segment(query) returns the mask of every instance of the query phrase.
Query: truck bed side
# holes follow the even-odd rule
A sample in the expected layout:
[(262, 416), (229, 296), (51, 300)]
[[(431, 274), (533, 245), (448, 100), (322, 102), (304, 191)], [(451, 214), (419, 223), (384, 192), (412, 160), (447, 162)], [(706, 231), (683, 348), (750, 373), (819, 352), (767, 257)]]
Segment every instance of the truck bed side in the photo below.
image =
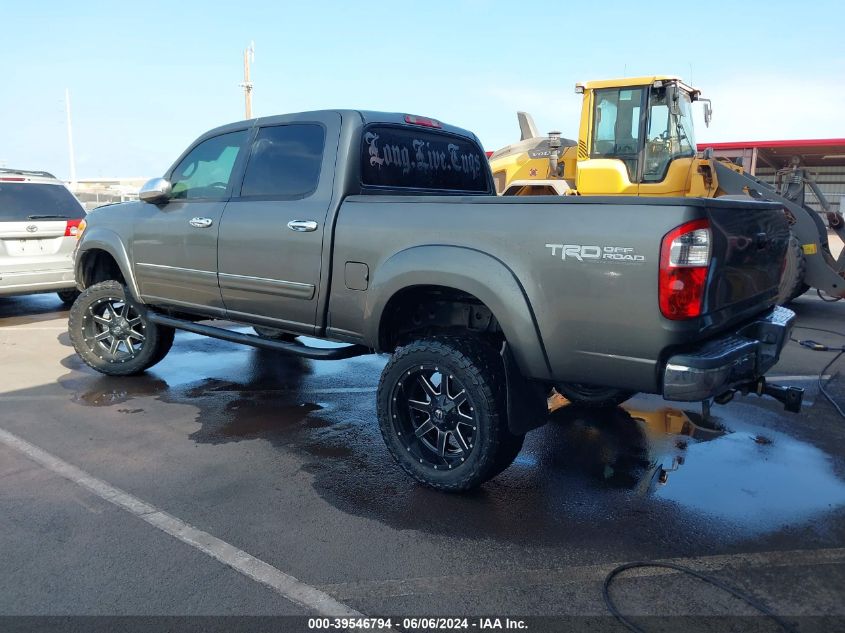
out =
[[(351, 196), (342, 203), (336, 223), (328, 335), (378, 347), (378, 318), (395, 289), (385, 278), (403, 273), (417, 285), (443, 285), (442, 262), (445, 253), (474, 252), (450, 263), (452, 282), (466, 285), (455, 290), (504, 293), (498, 310), (488, 305), (499, 321), (525, 375), (546, 380), (588, 382), (590, 376), (601, 376), (601, 384), (639, 391), (658, 392), (660, 361), (672, 350), (707, 338), (770, 307), (774, 301), (771, 267), (738, 252), (743, 240), (764, 231), (777, 237), (770, 242), (775, 251), (785, 246), (786, 222), (763, 226), (777, 216), (769, 205), (731, 201), (731, 205), (710, 200), (679, 199), (544, 197), (522, 198), (398, 196)], [(709, 217), (714, 232), (714, 276), (705, 301), (707, 308), (703, 318), (674, 322), (661, 316), (657, 305), (661, 238), (682, 223)], [(367, 290), (349, 288), (347, 263), (368, 268)], [(527, 350), (512, 340), (509, 330), (524, 341), (528, 335), (538, 338), (537, 349)], [(519, 297), (509, 291), (514, 281), (525, 297), (529, 316), (518, 305)]]

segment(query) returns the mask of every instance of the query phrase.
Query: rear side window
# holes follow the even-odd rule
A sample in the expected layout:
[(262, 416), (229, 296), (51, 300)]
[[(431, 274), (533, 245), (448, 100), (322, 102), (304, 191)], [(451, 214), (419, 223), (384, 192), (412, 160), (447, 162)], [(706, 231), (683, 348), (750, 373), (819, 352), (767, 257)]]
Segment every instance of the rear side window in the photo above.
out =
[(490, 193), (486, 158), (477, 144), (465, 138), (448, 134), (399, 127), (379, 126), (366, 128), (363, 138), (361, 160), (362, 184), (367, 186), (476, 193)]
[(74, 196), (63, 185), (5, 182), (0, 181), (0, 221), (23, 221), (39, 219), (39, 216), (49, 216), (42, 219), (79, 219), (85, 216), (84, 209)]
[(324, 128), (317, 124), (292, 124), (261, 128), (256, 137), (246, 169), (240, 196), (304, 197), (316, 190), (320, 175), (325, 138)]

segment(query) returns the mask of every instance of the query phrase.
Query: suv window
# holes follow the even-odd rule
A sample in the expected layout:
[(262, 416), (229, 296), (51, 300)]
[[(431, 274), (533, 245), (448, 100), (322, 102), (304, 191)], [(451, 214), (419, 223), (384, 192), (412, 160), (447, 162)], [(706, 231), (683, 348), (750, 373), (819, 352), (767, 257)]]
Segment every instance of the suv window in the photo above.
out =
[(319, 182), (325, 138), (323, 126), (316, 124), (291, 124), (261, 128), (256, 137), (246, 169), (241, 191), (241, 196), (303, 197), (315, 191)]
[(171, 176), (172, 188), (172, 198), (176, 199), (221, 198), (225, 196), (234, 165), (247, 134), (246, 129), (221, 135), (204, 141), (195, 147), (179, 164), (173, 171)]
[(83, 207), (68, 189), (62, 185), (56, 184), (5, 182), (0, 181), (0, 221), (25, 221), (33, 219), (39, 219), (38, 216), (51, 216), (44, 219), (79, 219), (85, 216)]
[(361, 153), (362, 185), (379, 187), (475, 193), (490, 193), (490, 187), (486, 157), (479, 146), (470, 139), (442, 132), (432, 132), (400, 127), (380, 126), (371, 126), (364, 132)]

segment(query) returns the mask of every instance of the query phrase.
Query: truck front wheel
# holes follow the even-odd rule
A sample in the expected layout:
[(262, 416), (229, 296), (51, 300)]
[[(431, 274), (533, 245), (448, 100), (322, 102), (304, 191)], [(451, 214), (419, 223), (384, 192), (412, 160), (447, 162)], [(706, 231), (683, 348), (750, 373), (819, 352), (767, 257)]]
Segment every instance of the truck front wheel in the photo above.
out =
[(491, 347), (479, 339), (443, 336), (414, 341), (398, 349), (383, 370), (377, 395), (380, 430), (393, 457), (406, 472), (419, 481), (433, 488), (446, 491), (465, 491), (478, 486), (508, 467), (516, 457), (522, 445), (523, 436), (509, 433), (506, 417), (505, 379), (501, 358)]
[(175, 330), (149, 321), (145, 307), (134, 302), (125, 287), (119, 281), (105, 281), (96, 284), (85, 290), (75, 302), (70, 312), (68, 329), (71, 341), (80, 358), (92, 368), (104, 374), (116, 376), (138, 374), (162, 360), (172, 346)]

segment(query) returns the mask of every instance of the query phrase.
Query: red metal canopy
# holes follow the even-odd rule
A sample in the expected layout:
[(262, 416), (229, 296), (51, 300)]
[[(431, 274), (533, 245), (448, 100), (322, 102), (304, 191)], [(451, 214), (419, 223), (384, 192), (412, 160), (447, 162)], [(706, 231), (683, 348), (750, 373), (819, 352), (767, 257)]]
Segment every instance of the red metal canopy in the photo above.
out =
[(756, 149), (765, 157), (766, 162), (773, 162), (782, 166), (787, 165), (792, 155), (798, 155), (802, 157), (802, 162), (808, 166), (845, 166), (845, 138), (823, 139), (775, 140), (710, 143), (698, 143), (698, 150), (710, 148), (720, 152)]

